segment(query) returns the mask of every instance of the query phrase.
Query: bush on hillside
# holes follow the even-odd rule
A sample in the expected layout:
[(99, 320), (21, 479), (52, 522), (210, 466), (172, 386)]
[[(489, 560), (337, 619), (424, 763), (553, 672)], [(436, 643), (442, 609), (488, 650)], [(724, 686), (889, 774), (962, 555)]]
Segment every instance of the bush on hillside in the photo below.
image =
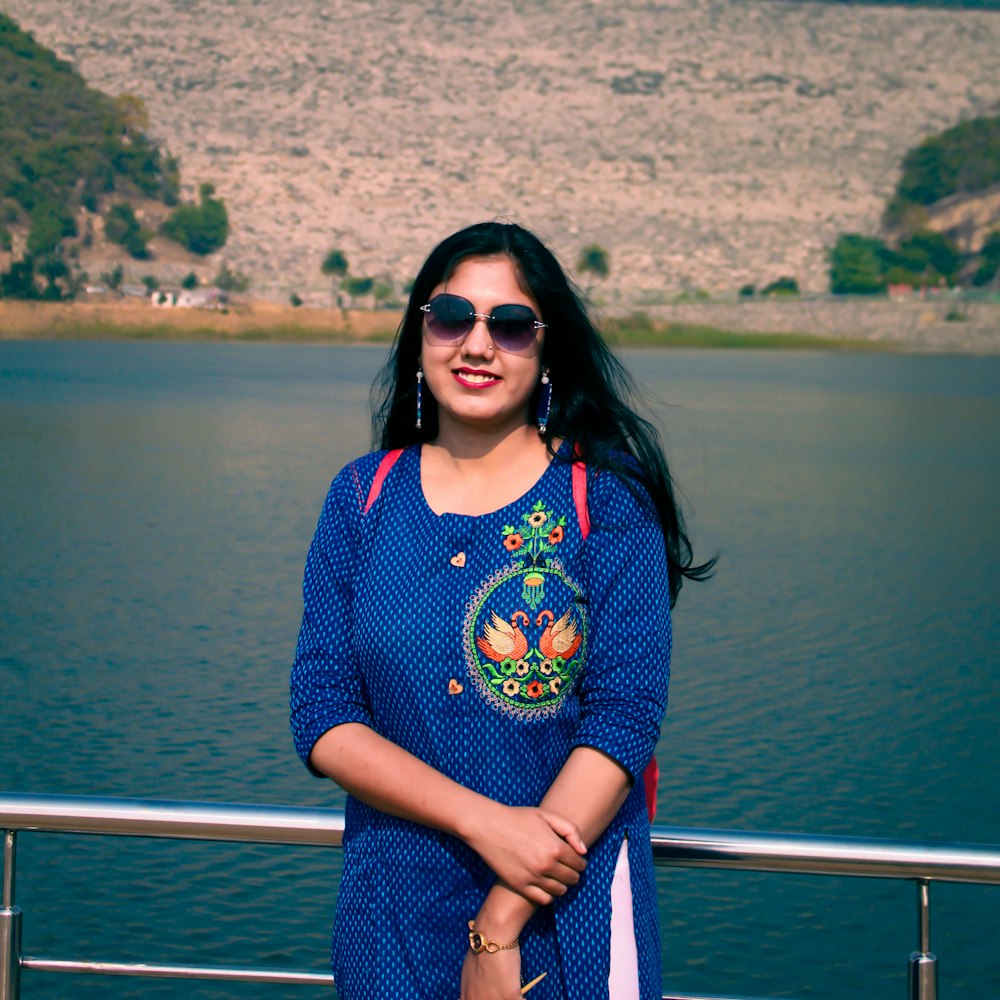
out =
[(132, 207), (126, 203), (118, 203), (111, 207), (105, 220), (105, 235), (108, 240), (124, 247), (135, 259), (145, 259), (150, 256), (148, 248), (138, 220)]
[(781, 276), (764, 287), (760, 293), (763, 296), (777, 295), (782, 296), (799, 295), (799, 287), (797, 281), (794, 277), (785, 276)]
[(980, 254), (980, 264), (973, 277), (972, 282), (974, 286), (980, 287), (990, 284), (1000, 270), (1000, 230), (996, 230), (989, 235), (982, 246)]
[(185, 247), (188, 251), (204, 256), (224, 246), (228, 237), (228, 215), (223, 201), (214, 197), (215, 189), (211, 184), (204, 183), (200, 189), (200, 204), (180, 204), (164, 222), (161, 230), (164, 235)]

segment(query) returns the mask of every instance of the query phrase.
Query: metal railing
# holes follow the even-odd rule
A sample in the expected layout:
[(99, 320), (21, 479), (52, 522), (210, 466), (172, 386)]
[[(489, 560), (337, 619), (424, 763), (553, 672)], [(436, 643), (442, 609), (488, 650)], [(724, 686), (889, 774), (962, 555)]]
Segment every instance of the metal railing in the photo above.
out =
[[(21, 970), (330, 986), (333, 978), (327, 973), (241, 967), (170, 965), (71, 960), (26, 956), (21, 953), (21, 911), (15, 904), (16, 836), (18, 832), (70, 833), (331, 847), (341, 847), (345, 814), (336, 810), (69, 796), (35, 796), (4, 794), (0, 796), (0, 830), (4, 831), (2, 901), (0, 909), (0, 1000), (19, 1000)], [(930, 882), (935, 881), (1000, 884), (1000, 847), (680, 828), (656, 826), (650, 841), (657, 866), (907, 879), (917, 884), (918, 946), (909, 959), (908, 1000), (937, 1000), (937, 959), (930, 949)], [(671, 994), (662, 1000), (713, 1000), (702, 996)]]

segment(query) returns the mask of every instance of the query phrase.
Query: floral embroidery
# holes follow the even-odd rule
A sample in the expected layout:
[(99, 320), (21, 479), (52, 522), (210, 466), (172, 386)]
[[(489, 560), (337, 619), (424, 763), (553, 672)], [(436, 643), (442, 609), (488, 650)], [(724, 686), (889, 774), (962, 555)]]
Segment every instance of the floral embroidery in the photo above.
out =
[(516, 551), (523, 544), (524, 538), (518, 533), (513, 533), (504, 538), (504, 544), (508, 551)]
[(557, 712), (583, 667), (586, 652), (587, 608), (581, 587), (567, 574), (555, 551), (565, 538), (566, 521), (540, 500), (520, 516), (520, 524), (507, 524), (502, 531), (502, 542), (512, 561), (489, 577), (475, 593), (467, 606), (463, 637), (470, 678), (479, 693), (495, 707), (524, 721), (548, 717)]
[[(555, 552), (555, 546), (563, 540), (566, 518), (562, 516), (555, 518), (554, 512), (546, 507), (543, 500), (538, 500), (522, 518), (525, 526), (519, 530), (513, 525), (507, 525), (503, 528), (504, 544), (508, 551), (515, 552), (523, 546), (527, 549), (524, 559), (515, 564), (518, 569), (545, 566), (549, 560), (549, 554)], [(531, 610), (535, 611), (545, 599), (544, 575), (534, 572), (524, 574), (522, 598)]]

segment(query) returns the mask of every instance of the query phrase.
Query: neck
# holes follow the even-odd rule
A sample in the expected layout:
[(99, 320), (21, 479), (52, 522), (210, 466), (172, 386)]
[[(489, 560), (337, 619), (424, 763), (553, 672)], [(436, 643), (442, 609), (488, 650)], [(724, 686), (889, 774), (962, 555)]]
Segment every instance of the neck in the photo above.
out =
[(456, 464), (471, 461), (480, 461), (484, 459), (494, 459), (502, 461), (512, 454), (525, 451), (545, 451), (545, 444), (534, 425), (522, 422), (510, 426), (489, 428), (473, 428), (466, 425), (458, 425), (446, 419), (440, 422), (438, 436), (432, 444), (448, 454)]

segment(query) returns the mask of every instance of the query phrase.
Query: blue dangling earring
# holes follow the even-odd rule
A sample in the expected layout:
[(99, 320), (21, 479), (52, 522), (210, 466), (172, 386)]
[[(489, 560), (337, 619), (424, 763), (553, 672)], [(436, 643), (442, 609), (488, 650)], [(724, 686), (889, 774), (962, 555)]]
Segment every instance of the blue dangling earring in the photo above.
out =
[(422, 387), (423, 375), (422, 368), (418, 367), (418, 370), (416, 374), (417, 384), (416, 411), (416, 429), (422, 429)]
[(541, 380), (542, 390), (539, 396), (536, 415), (539, 433), (542, 435), (546, 434), (551, 405), (552, 395), (552, 386), (549, 375), (549, 368), (542, 369)]

